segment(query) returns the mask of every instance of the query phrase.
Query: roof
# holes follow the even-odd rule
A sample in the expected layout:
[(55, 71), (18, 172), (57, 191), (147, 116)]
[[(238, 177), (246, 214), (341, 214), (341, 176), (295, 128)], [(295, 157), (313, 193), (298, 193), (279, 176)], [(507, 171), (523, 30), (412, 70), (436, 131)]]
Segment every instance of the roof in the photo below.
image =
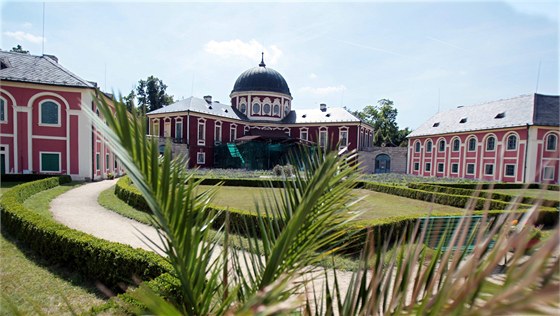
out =
[(260, 66), (249, 69), (245, 71), (239, 76), (234, 85), (232, 92), (255, 91), (276, 92), (286, 94), (291, 96), (287, 82), (281, 74), (272, 68), (267, 68), (262, 61)]
[(0, 80), (7, 81), (26, 82), (62, 86), (90, 88), (95, 88), (95, 84), (84, 80), (60, 65), (55, 57), (49, 55), (37, 56), (21, 53), (0, 51), (0, 61), (2, 64), (0, 71)]
[(151, 115), (185, 112), (188, 111), (249, 122), (258, 123), (300, 124), (323, 123), (340, 123), (344, 122), (353, 123), (358, 123), (362, 121), (343, 108), (336, 107), (332, 108), (327, 108), (325, 112), (318, 109), (292, 110), (284, 119), (279, 122), (259, 120), (250, 120), (246, 116), (227, 104), (215, 102), (210, 104), (203, 99), (195, 97), (190, 97), (146, 114)]
[(482, 130), (516, 127), (530, 125), (545, 125), (560, 126), (559, 111), (559, 96), (548, 96), (537, 94), (529, 94), (508, 99), (504, 99), (476, 105), (459, 107), (451, 110), (439, 113), (433, 116), (411, 133), (407, 137), (413, 137), (444, 134)]

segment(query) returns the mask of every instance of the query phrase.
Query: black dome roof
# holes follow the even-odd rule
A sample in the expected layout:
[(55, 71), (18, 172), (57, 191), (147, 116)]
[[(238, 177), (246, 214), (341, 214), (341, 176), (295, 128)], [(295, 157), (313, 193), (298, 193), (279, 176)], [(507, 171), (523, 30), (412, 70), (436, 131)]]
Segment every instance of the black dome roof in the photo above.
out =
[(273, 69), (266, 67), (263, 61), (258, 67), (255, 67), (247, 70), (239, 76), (234, 85), (232, 92), (255, 91), (262, 91), (283, 93), (291, 96), (287, 82), (280, 73)]

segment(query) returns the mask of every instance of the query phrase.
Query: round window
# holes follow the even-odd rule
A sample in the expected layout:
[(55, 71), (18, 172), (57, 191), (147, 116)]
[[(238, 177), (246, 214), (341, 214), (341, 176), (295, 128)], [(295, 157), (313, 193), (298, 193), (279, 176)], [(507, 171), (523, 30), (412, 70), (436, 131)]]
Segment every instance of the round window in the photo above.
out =
[(273, 114), (278, 115), (280, 111), (279, 106), (277, 103), (275, 106), (274, 104), (273, 110)]
[(263, 110), (265, 114), (270, 114), (271, 106), (270, 104), (266, 104), (263, 106)]
[(254, 103), (256, 104), (253, 104), (253, 113), (259, 113), (260, 111), (260, 105), (258, 103)]
[(240, 110), (244, 115), (246, 111), (246, 104), (244, 103), (242, 103), (240, 107)]

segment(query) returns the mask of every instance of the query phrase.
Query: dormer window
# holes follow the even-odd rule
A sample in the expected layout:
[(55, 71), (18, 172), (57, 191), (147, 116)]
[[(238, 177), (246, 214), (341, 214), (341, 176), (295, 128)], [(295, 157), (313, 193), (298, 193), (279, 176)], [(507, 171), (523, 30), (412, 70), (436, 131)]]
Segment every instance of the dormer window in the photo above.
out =
[(500, 112), (502, 113), (498, 113), (495, 117), (495, 119), (500, 119), (505, 117), (505, 112)]
[(306, 116), (308, 115), (304, 114), (303, 113), (302, 118), (306, 118)]
[(330, 117), (331, 115), (332, 114), (328, 113), (327, 112), (326, 117)]
[(467, 118), (462, 118), (459, 123), (462, 123), (460, 124), (465, 123), (467, 122)]
[(432, 127), (438, 127), (440, 123), (438, 122), (437, 122), (433, 124)]

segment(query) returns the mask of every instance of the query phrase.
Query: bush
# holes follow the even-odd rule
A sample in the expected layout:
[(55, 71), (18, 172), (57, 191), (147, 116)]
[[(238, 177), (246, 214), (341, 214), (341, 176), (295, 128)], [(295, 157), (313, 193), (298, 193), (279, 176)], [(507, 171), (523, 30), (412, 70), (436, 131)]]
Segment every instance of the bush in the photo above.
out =
[(14, 187), (0, 198), (0, 207), (2, 228), (32, 250), (47, 260), (73, 269), (91, 279), (98, 281), (115, 290), (120, 288), (119, 283), (131, 284), (131, 278), (135, 276), (143, 280), (151, 279), (169, 271), (170, 267), (163, 258), (153, 253), (140, 249), (135, 249), (129, 246), (99, 239), (87, 234), (69, 228), (49, 218), (44, 217), (27, 209), (23, 204), (26, 199), (38, 192), (58, 186), (61, 178), (50, 178), (27, 183)]
[(59, 175), (39, 174), (2, 174), (1, 181), (4, 182), (27, 182), (45, 179), (50, 178), (58, 178), (60, 184), (71, 183), (72, 179), (70, 175)]

